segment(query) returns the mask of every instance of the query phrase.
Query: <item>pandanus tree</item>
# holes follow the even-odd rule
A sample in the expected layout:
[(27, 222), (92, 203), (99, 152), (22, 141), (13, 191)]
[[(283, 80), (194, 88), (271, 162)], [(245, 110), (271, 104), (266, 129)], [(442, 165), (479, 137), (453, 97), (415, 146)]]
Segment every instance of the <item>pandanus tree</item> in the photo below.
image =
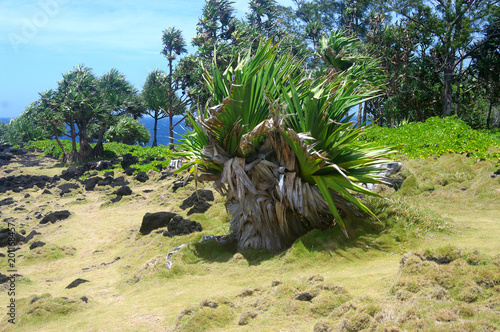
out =
[[(381, 68), (379, 60), (371, 57), (363, 53), (361, 44), (357, 38), (349, 36), (347, 31), (341, 30), (333, 31), (328, 35), (323, 35), (316, 50), (316, 55), (323, 60), (323, 62), (326, 67), (326, 74), (329, 79), (335, 80), (340, 73), (344, 79), (351, 80), (356, 80), (359, 76), (364, 78), (358, 82), (358, 91), (362, 91), (365, 87), (367, 91), (372, 91), (374, 86), (382, 86), (386, 78)], [(358, 119), (357, 124), (361, 126), (362, 120), (361, 116), (363, 104), (359, 102), (358, 109)]]
[[(361, 183), (377, 183), (382, 161), (388, 150), (376, 150), (361, 144), (356, 140), (362, 129), (352, 127), (346, 116), (350, 108), (376, 95), (376, 89), (367, 90), (362, 73), (369, 71), (368, 64), (356, 65), (332, 79), (312, 80), (291, 57), (277, 58), (276, 47), (269, 42), (260, 45), (253, 58), (249, 54), (234, 67), (221, 71), (215, 66), (204, 76), (214, 104), (198, 117), (189, 117), (194, 129), (184, 136), (181, 154), (189, 159), (182, 169), (190, 169), (198, 180), (212, 180), (216, 189), (226, 196), (226, 209), (232, 217), (230, 228), (240, 250), (249, 247), (277, 251), (289, 246), (299, 237), (312, 229), (326, 229), (338, 224), (347, 235), (344, 219), (348, 215), (374, 215), (356, 194), (376, 195), (364, 187)], [(359, 73), (357, 78), (351, 75), (352, 71)]]
[[(169, 73), (167, 77), (167, 85), (163, 87), (167, 90), (168, 96), (168, 106), (162, 109), (165, 114), (169, 117), (170, 124), (169, 128), (170, 136), (170, 149), (174, 150), (174, 128), (180, 121), (176, 124), (173, 123), (174, 115), (178, 115), (183, 113), (189, 100), (188, 96), (184, 93), (180, 98), (176, 94), (176, 92), (183, 89), (182, 80), (174, 80), (174, 75), (173, 62), (177, 56), (187, 52), (184, 38), (182, 36), (182, 32), (174, 27), (171, 27), (164, 31), (163, 32), (162, 41), (164, 47), (161, 53), (167, 58), (169, 65)], [(160, 80), (159, 82), (165, 85)]]
[(152, 147), (157, 146), (157, 135), (158, 121), (168, 116), (168, 113), (162, 110), (168, 110), (169, 106), (169, 92), (167, 87), (168, 81), (167, 77), (163, 71), (157, 69), (149, 73), (143, 88), (142, 95), (147, 108), (147, 114), (154, 119), (153, 138)]
[[(120, 115), (129, 114), (139, 117), (143, 112), (143, 107), (138, 97), (137, 92), (125, 79), (124, 75), (114, 69), (100, 78), (94, 75), (91, 68), (80, 65), (63, 75), (62, 80), (58, 82), (58, 88), (54, 90), (48, 90), (41, 94), (41, 98), (38, 104), (38, 121), (47, 124), (52, 131), (63, 152), (63, 160), (68, 163), (79, 162), (100, 156), (103, 152), (102, 144), (105, 132), (118, 121)], [(71, 140), (71, 150), (67, 152), (58, 138), (61, 125), (66, 125), (69, 130), (68, 136)], [(92, 148), (91, 143), (95, 140), (96, 144)]]

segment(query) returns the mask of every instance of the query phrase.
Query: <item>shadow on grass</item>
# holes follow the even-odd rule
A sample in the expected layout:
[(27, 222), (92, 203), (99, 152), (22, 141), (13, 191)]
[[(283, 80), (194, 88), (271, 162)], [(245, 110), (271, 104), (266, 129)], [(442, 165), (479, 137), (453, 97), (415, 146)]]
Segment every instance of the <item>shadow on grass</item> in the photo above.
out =
[[(357, 257), (357, 250), (361, 250), (366, 251), (371, 250), (386, 251), (391, 247), (390, 243), (386, 243), (382, 241), (374, 241), (385, 231), (385, 224), (373, 218), (360, 218), (349, 223), (347, 226), (349, 237), (348, 239), (338, 226), (327, 230), (314, 229), (296, 240), (290, 247), (278, 252), (272, 252), (260, 249), (246, 249), (238, 252), (236, 243), (228, 245), (222, 245), (218, 242), (214, 240), (202, 243), (195, 243), (196, 256), (202, 260), (210, 262), (228, 262), (239, 258), (243, 258), (247, 261), (249, 265), (258, 265), (265, 261), (286, 256), (293, 256), (297, 258), (306, 257), (312, 258), (317, 254), (325, 254), (332, 257), (335, 255), (348, 258), (344, 253), (350, 251), (349, 257)], [(242, 256), (236, 256), (237, 252)]]

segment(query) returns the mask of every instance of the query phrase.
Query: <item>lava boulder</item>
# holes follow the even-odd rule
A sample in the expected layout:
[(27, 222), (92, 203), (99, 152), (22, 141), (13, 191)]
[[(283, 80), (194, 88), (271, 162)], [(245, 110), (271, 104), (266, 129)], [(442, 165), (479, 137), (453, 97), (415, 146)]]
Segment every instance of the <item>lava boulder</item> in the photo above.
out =
[(155, 213), (147, 213), (144, 215), (142, 223), (139, 232), (145, 235), (158, 228), (167, 227), (169, 223), (176, 214), (171, 212), (157, 212)]
[(48, 222), (54, 223), (58, 221), (67, 219), (72, 214), (67, 210), (62, 210), (60, 211), (50, 212), (50, 213), (43, 217), (41, 221), (40, 220), (40, 224), (45, 224), (50, 223)]

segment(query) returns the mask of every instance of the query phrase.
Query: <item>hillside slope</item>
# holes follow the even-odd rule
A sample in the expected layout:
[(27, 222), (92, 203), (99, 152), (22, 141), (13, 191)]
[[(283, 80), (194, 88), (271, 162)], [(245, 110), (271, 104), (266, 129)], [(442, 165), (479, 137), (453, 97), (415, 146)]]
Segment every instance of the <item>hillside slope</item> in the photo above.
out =
[[(207, 212), (188, 214), (191, 208), (182, 203), (196, 191), (194, 181), (179, 187), (182, 177), (176, 177), (167, 172), (149, 172), (149, 180), (143, 182), (116, 170), (111, 178), (126, 181), (116, 186), (102, 184), (89, 191), (78, 179), (60, 179), (43, 187), (1, 192), (1, 218), (15, 225), (16, 231), (39, 232), (27, 243), (17, 245), (15, 268), (20, 276), (15, 278), (16, 324), (12, 325), (5, 315), (0, 323), (2, 330), (31, 331), (199, 331), (203, 330), (272, 331), (443, 330), (471, 330), (492, 331), (500, 328), (500, 220), (499, 216), (500, 177), (489, 177), (496, 168), (489, 162), (470, 163), (465, 156), (445, 155), (437, 159), (405, 160), (401, 178), (406, 180), (400, 190), (383, 189), (382, 194), (393, 199), (396, 208), (372, 201), (380, 215), (381, 224), (356, 221), (351, 222), (351, 239), (347, 240), (335, 229), (325, 232), (314, 231), (301, 238), (287, 251), (275, 254), (250, 250), (238, 253), (230, 246), (223, 247), (214, 241), (201, 243), (203, 236), (227, 234), (229, 219), (223, 205), (223, 199), (215, 192)], [(139, 232), (144, 214), (162, 211), (171, 212), (202, 224), (203, 231), (171, 238), (162, 234), (166, 226), (145, 235)], [(60, 175), (67, 168), (48, 158), (37, 159), (35, 153), (15, 157), (0, 169), (0, 178), (28, 175)], [(68, 219), (39, 224), (48, 213), (67, 209), (71, 214)], [(0, 302), (5, 307), (10, 302), (9, 283), (1, 285)], [(117, 195), (112, 193), (126, 183), (133, 193), (115, 202)], [(188, 244), (172, 256), (172, 270), (167, 269), (165, 255), (182, 244)], [(7, 272), (7, 256), (0, 259), (1, 273)], [(78, 278), (86, 281), (73, 288), (66, 287)], [(33, 249), (29, 247), (39, 240), (46, 245)], [(210, 189), (209, 185), (199, 184), (197, 189)], [(2, 247), (0, 252), (8, 256), (7, 247)], [(106, 172), (96, 174), (104, 179)], [(70, 188), (68, 193), (60, 193), (65, 188)]]

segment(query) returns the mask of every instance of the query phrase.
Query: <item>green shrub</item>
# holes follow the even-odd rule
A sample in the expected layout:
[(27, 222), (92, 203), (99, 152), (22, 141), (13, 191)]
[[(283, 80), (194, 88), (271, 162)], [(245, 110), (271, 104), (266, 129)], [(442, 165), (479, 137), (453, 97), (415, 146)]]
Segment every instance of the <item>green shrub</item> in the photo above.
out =
[(474, 130), (463, 121), (454, 117), (439, 118), (439, 117), (428, 118), (424, 123), (416, 122), (406, 123), (396, 128), (381, 127), (374, 125), (367, 128), (364, 132), (362, 138), (367, 142), (371, 142), (381, 146), (391, 146), (409, 158), (427, 158), (433, 156), (440, 156), (446, 153), (467, 153), (471, 158), (480, 159), (500, 160), (500, 136), (498, 132), (483, 130)]
[(105, 135), (105, 140), (108, 141), (118, 142), (132, 145), (137, 143), (144, 144), (150, 141), (150, 133), (144, 125), (140, 124), (139, 120), (135, 119), (131, 116), (122, 116), (118, 122), (114, 125), (109, 128)]

